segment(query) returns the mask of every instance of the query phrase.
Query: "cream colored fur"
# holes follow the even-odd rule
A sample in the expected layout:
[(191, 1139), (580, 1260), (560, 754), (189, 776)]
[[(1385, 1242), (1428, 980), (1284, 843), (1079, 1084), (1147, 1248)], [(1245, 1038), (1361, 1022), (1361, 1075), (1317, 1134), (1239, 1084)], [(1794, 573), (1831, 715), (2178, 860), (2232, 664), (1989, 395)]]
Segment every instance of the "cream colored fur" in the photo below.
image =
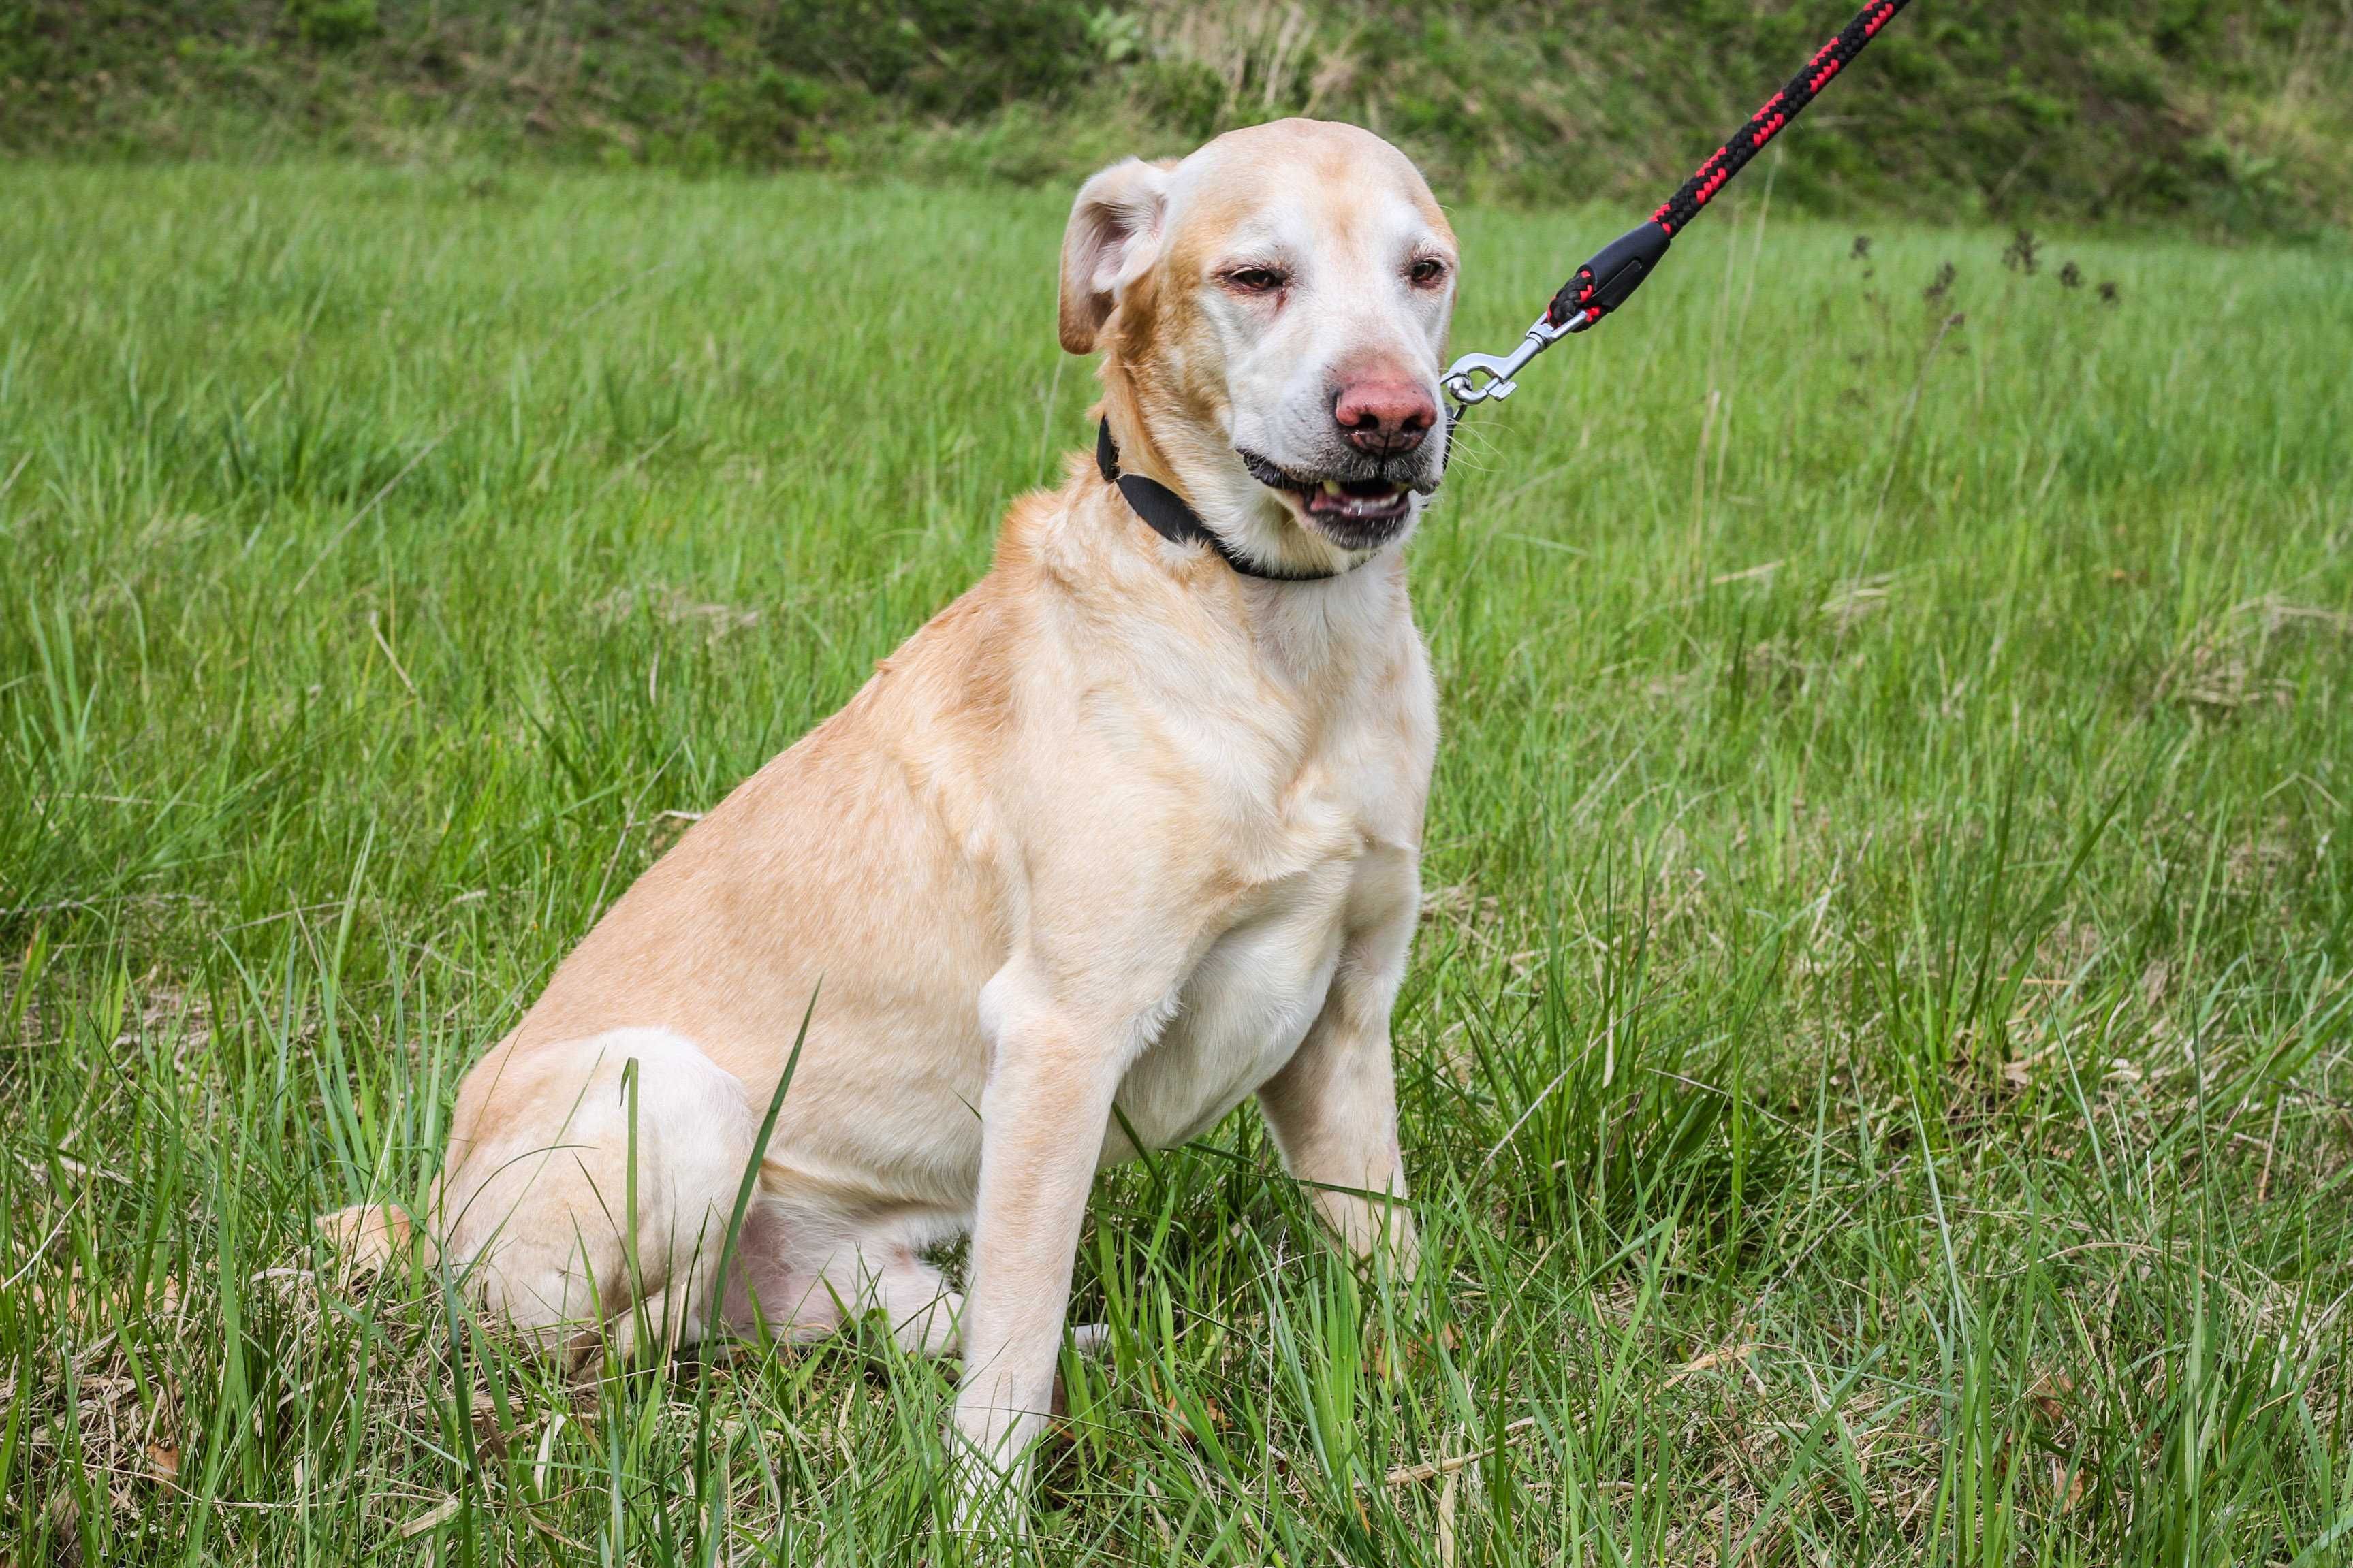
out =
[[(614, 905), (461, 1088), (431, 1236), (490, 1309), (521, 1330), (575, 1351), (649, 1327), (667, 1344), (712, 1331), (719, 1244), (764, 1111), (813, 994), (806, 1050), (766, 1152), (723, 1313), (804, 1339), (878, 1308), (910, 1347), (964, 1355), (955, 1424), (973, 1453), (1015, 1474), (1048, 1406), (1085, 1200), (1096, 1169), (1134, 1154), (1112, 1108), (1155, 1146), (1197, 1135), (1253, 1093), (1286, 1163), (1349, 1248), (1412, 1247), (1403, 1195), (1388, 1024), (1418, 911), (1418, 859), (1436, 731), (1431, 676), (1409, 609), (1400, 539), (1354, 551), (1319, 534), (1298, 498), (1254, 481), (1234, 453), (1238, 441), (1292, 468), (1316, 462), (1336, 380), (1372, 368), (1435, 392), (1452, 293), (1453, 237), (1419, 174), (1385, 142), (1351, 128), (1295, 121), (1227, 135), (1177, 164), (1119, 164), (1081, 192), (1064, 251), (1060, 335), (1073, 353), (1102, 352), (1105, 405), (1127, 467), (1176, 487), (1225, 539), (1272, 563), (1355, 570), (1296, 585), (1245, 579), (1201, 546), (1165, 542), (1081, 459), (1060, 489), (1014, 504), (988, 574), (907, 641), (845, 708), (738, 787)], [(1279, 258), (1292, 281), (1280, 300), (1240, 293), (1226, 274), (1237, 259)], [(974, 1238), (967, 1293), (958, 1299), (922, 1253), (967, 1230)], [(406, 1237), (398, 1222), (346, 1213), (327, 1222), (365, 1246)], [(634, 1061), (637, 1232), (628, 1239), (628, 1062)], [(1405, 277), (1417, 258), (1438, 258), (1442, 278)]]

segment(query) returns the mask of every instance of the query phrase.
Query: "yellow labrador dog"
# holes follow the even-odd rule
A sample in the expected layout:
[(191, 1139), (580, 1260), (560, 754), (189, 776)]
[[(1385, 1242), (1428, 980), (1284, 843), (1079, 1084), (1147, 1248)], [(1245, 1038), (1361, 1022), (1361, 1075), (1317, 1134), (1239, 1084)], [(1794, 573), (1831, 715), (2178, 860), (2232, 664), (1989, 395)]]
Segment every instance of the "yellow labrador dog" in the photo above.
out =
[[(652, 1330), (670, 1345), (761, 1315), (776, 1333), (805, 1340), (878, 1309), (909, 1348), (963, 1355), (955, 1424), (975, 1456), (1014, 1474), (1048, 1407), (1090, 1180), (1100, 1166), (1201, 1132), (1253, 1093), (1287, 1163), (1348, 1247), (1410, 1249), (1392, 1083), (1389, 1016), (1418, 912), (1418, 857), (1436, 732), (1431, 676), (1409, 607), (1402, 548), (1446, 458), (1438, 384), (1458, 269), (1450, 226), (1409, 160), (1362, 129), (1295, 120), (1226, 134), (1182, 161), (1111, 166), (1079, 192), (1060, 258), (1060, 340), (1070, 353), (1102, 354), (1105, 439), (1059, 490), (1013, 506), (987, 575), (908, 640), (845, 708), (741, 785), (626, 893), (561, 966), (522, 1023), (464, 1079), (430, 1231), (493, 1313), (559, 1349)], [(719, 1249), (762, 1121), (813, 994), (818, 999), (723, 1291)], [(966, 1293), (954, 1294), (923, 1251), (967, 1230), (973, 1242)], [(331, 1215), (348, 1235), (399, 1217)]]

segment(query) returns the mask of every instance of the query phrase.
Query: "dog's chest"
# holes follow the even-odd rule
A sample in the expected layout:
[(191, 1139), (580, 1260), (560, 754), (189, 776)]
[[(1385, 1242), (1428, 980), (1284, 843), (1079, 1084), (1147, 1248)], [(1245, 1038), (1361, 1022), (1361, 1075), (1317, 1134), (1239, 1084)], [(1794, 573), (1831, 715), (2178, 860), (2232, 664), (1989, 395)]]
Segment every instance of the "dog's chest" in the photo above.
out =
[[(1175, 1013), (1122, 1083), (1118, 1103), (1128, 1122), (1149, 1146), (1166, 1146), (1205, 1131), (1289, 1062), (1325, 1006), (1350, 930), (1369, 909), (1413, 900), (1420, 799), (1427, 777), (1407, 748), (1385, 755), (1353, 755), (1320, 761), (1295, 778), (1280, 801), (1280, 828), (1261, 848), (1261, 879), (1235, 904), (1223, 927), (1180, 987)], [(1124, 1155), (1126, 1139), (1114, 1128), (1106, 1156)]]

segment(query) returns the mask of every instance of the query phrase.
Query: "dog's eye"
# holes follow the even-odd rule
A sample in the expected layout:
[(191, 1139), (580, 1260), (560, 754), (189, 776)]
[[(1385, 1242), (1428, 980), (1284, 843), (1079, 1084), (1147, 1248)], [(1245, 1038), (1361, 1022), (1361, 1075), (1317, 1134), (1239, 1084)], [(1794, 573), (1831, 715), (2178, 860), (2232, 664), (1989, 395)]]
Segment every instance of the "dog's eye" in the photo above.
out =
[(1241, 292), (1256, 294), (1273, 292), (1286, 286), (1290, 280), (1287, 274), (1276, 268), (1254, 267), (1236, 269), (1224, 274), (1229, 286)]
[(1446, 264), (1439, 258), (1426, 257), (1415, 261), (1409, 269), (1409, 279), (1418, 287), (1430, 287), (1443, 279), (1447, 270)]

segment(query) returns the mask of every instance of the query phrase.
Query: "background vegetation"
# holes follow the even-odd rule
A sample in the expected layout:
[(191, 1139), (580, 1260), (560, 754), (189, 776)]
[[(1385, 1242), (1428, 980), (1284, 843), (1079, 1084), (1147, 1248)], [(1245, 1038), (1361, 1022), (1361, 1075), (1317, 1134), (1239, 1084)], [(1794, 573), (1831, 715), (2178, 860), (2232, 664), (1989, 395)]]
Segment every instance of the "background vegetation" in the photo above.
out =
[[(1398, 1020), (1405, 1132), (1429, 1253), (1419, 1284), (1359, 1279), (1322, 1247), (1251, 1113), (1098, 1184), (1075, 1312), (1112, 1325), (1108, 1360), (1068, 1368), (1071, 1415), (1026, 1555), (1046, 1563), (2290, 1564), (2340, 1563), (2353, 1532), (2353, 322), (2340, 254), (1794, 221), (1761, 168), (1623, 316), (1538, 364), (1515, 402), (1475, 417), (1412, 561), (1447, 731), (1428, 839), (1426, 917)], [(1066, 193), (423, 165), (0, 169), (0, 1558), (16, 1563), (948, 1563), (938, 1443), (953, 1369), (902, 1363), (880, 1334), (567, 1384), (505, 1353), (433, 1275), (352, 1279), (314, 1245), (311, 1213), (426, 1190), (455, 1078), (679, 824), (849, 696), (883, 653), (980, 572), (1006, 501), (1087, 444), (1088, 376), (1053, 346), (1051, 275)], [(1556, 214), (1466, 207), (1465, 342), (1505, 343), (1563, 267), (1626, 221), (1622, 206)], [(393, 15), (338, 49), (403, 48)]]
[[(799, 166), (1051, 182), (1131, 151), (1178, 152), (1230, 125), (1302, 111), (1365, 122), (1410, 149), (1452, 195), (1532, 204), (1662, 195), (1851, 13), (1847, 0), (1460, 0), (1448, 5), (1328, 0), (16, 0), (0, 10), (0, 149), (238, 159), (322, 148), (436, 165), (523, 153), (560, 161), (765, 169)], [(2346, 225), (2353, 153), (2353, 0), (1920, 0), (1787, 145), (1782, 199), (1825, 211), (1875, 205), (1937, 217), (2188, 219), (2211, 230), (2297, 232)]]

